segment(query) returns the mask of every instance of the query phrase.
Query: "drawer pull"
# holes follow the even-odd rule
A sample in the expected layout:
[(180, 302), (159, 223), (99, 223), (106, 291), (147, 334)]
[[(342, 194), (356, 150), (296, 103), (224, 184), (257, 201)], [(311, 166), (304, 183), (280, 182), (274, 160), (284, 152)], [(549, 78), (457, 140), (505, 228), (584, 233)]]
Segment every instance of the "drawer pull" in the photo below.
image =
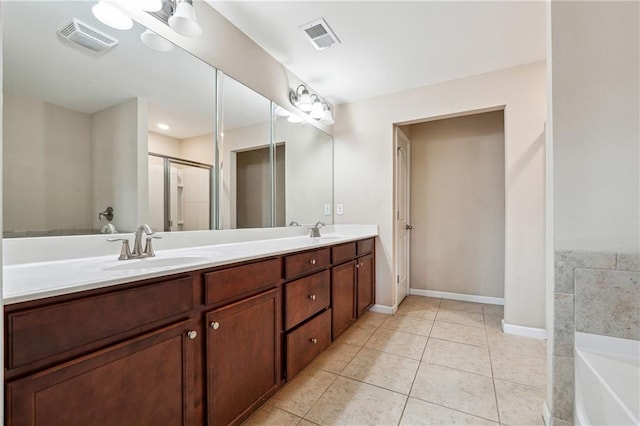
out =
[(317, 344), (318, 339), (316, 338), (311, 338), (310, 341), (312, 344)]
[(215, 322), (215, 321), (211, 323), (210, 326), (213, 330), (215, 330), (219, 329), (220, 325), (219, 322)]
[(193, 330), (187, 332), (187, 337), (192, 340), (196, 338), (198, 334), (197, 331)]
[(315, 259), (311, 259), (310, 262), (311, 265), (315, 265), (316, 264), (316, 260)]
[(318, 297), (314, 294), (312, 294), (307, 297), (313, 301), (315, 301), (317, 298)]

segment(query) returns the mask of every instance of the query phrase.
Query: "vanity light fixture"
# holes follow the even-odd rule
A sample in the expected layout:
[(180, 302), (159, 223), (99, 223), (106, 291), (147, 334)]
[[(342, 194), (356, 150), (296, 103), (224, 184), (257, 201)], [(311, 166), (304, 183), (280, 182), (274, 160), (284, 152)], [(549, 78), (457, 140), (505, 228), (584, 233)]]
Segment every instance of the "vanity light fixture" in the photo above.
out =
[(291, 123), (298, 124), (303, 122), (304, 121), (302, 117), (297, 114), (290, 114), (287, 119), (288, 122)]
[[(334, 118), (329, 104), (321, 99), (317, 94), (310, 94), (308, 89), (304, 84), (300, 84), (296, 89), (289, 92), (289, 99), (292, 105), (312, 118), (324, 124), (334, 124)], [(294, 113), (289, 118), (293, 117)]]
[(310, 112), (312, 108), (312, 100), (308, 90), (304, 84), (300, 84), (296, 90), (290, 92), (289, 98), (292, 104), (302, 111), (305, 112)]
[(112, 28), (120, 30), (130, 30), (133, 26), (133, 20), (110, 2), (106, 0), (100, 0), (97, 4), (92, 7), (92, 12), (95, 17), (104, 24)]

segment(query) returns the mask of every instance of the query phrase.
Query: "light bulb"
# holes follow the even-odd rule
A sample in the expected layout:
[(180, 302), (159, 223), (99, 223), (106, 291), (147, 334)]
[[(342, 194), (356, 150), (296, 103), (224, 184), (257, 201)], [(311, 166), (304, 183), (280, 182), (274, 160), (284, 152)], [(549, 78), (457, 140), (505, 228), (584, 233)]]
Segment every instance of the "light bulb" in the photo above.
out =
[(325, 115), (324, 109), (323, 106), (320, 101), (316, 95), (316, 98), (313, 102), (311, 111), (310, 112), (310, 117), (315, 119), (318, 120), (324, 117)]
[(184, 0), (178, 4), (174, 13), (169, 19), (168, 22), (171, 28), (179, 34), (189, 37), (196, 37), (202, 34), (202, 29), (198, 23), (194, 7), (185, 0)]

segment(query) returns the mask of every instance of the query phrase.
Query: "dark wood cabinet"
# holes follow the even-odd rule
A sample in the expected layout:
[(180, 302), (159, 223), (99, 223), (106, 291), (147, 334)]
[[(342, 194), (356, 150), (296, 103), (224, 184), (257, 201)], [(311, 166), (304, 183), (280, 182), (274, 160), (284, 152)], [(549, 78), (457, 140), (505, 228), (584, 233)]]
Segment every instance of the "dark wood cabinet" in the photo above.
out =
[(286, 381), (299, 372), (375, 302), (374, 240), (371, 238), (246, 262), (161, 277), (5, 306), (5, 425), (212, 425), (239, 424), (268, 399)]
[(356, 277), (355, 268), (356, 262), (352, 261), (341, 265), (333, 267), (331, 272), (332, 278), (332, 336), (334, 340), (356, 320), (356, 290), (355, 283)]
[(191, 425), (195, 424), (193, 391), (197, 387), (194, 372), (195, 355), (199, 351), (200, 341), (195, 322), (181, 322), (97, 352), (9, 383), (6, 387), (6, 412), (7, 424), (18, 426), (44, 425), (49, 426), (123, 425)]
[(207, 381), (207, 401), (208, 425), (225, 425), (239, 422), (248, 416), (254, 408), (262, 404), (280, 386), (280, 304), (279, 289), (273, 289), (258, 295), (207, 313), (206, 317), (207, 335), (206, 339)]
[(373, 254), (370, 254), (357, 259), (356, 267), (357, 273), (356, 279), (357, 285), (357, 317), (359, 318), (375, 303), (374, 270)]

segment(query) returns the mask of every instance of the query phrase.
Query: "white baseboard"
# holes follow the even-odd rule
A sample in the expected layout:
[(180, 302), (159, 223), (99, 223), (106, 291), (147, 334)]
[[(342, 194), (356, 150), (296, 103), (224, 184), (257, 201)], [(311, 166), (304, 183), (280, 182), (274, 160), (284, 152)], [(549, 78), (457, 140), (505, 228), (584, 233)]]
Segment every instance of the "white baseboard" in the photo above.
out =
[(487, 304), (504, 305), (504, 298), (493, 297), (455, 293), (410, 288), (410, 294), (413, 295), (424, 296), (428, 297), (448, 299)]
[(546, 400), (543, 402), (542, 413), (543, 420), (546, 426), (552, 426), (552, 422), (550, 410)]
[(390, 306), (375, 304), (370, 309), (371, 312), (375, 312), (390, 315), (394, 314), (397, 310), (397, 306)]
[(502, 328), (504, 333), (533, 338), (540, 339), (547, 339), (547, 333), (545, 329), (536, 328), (530, 327), (507, 324), (503, 318), (502, 323)]

